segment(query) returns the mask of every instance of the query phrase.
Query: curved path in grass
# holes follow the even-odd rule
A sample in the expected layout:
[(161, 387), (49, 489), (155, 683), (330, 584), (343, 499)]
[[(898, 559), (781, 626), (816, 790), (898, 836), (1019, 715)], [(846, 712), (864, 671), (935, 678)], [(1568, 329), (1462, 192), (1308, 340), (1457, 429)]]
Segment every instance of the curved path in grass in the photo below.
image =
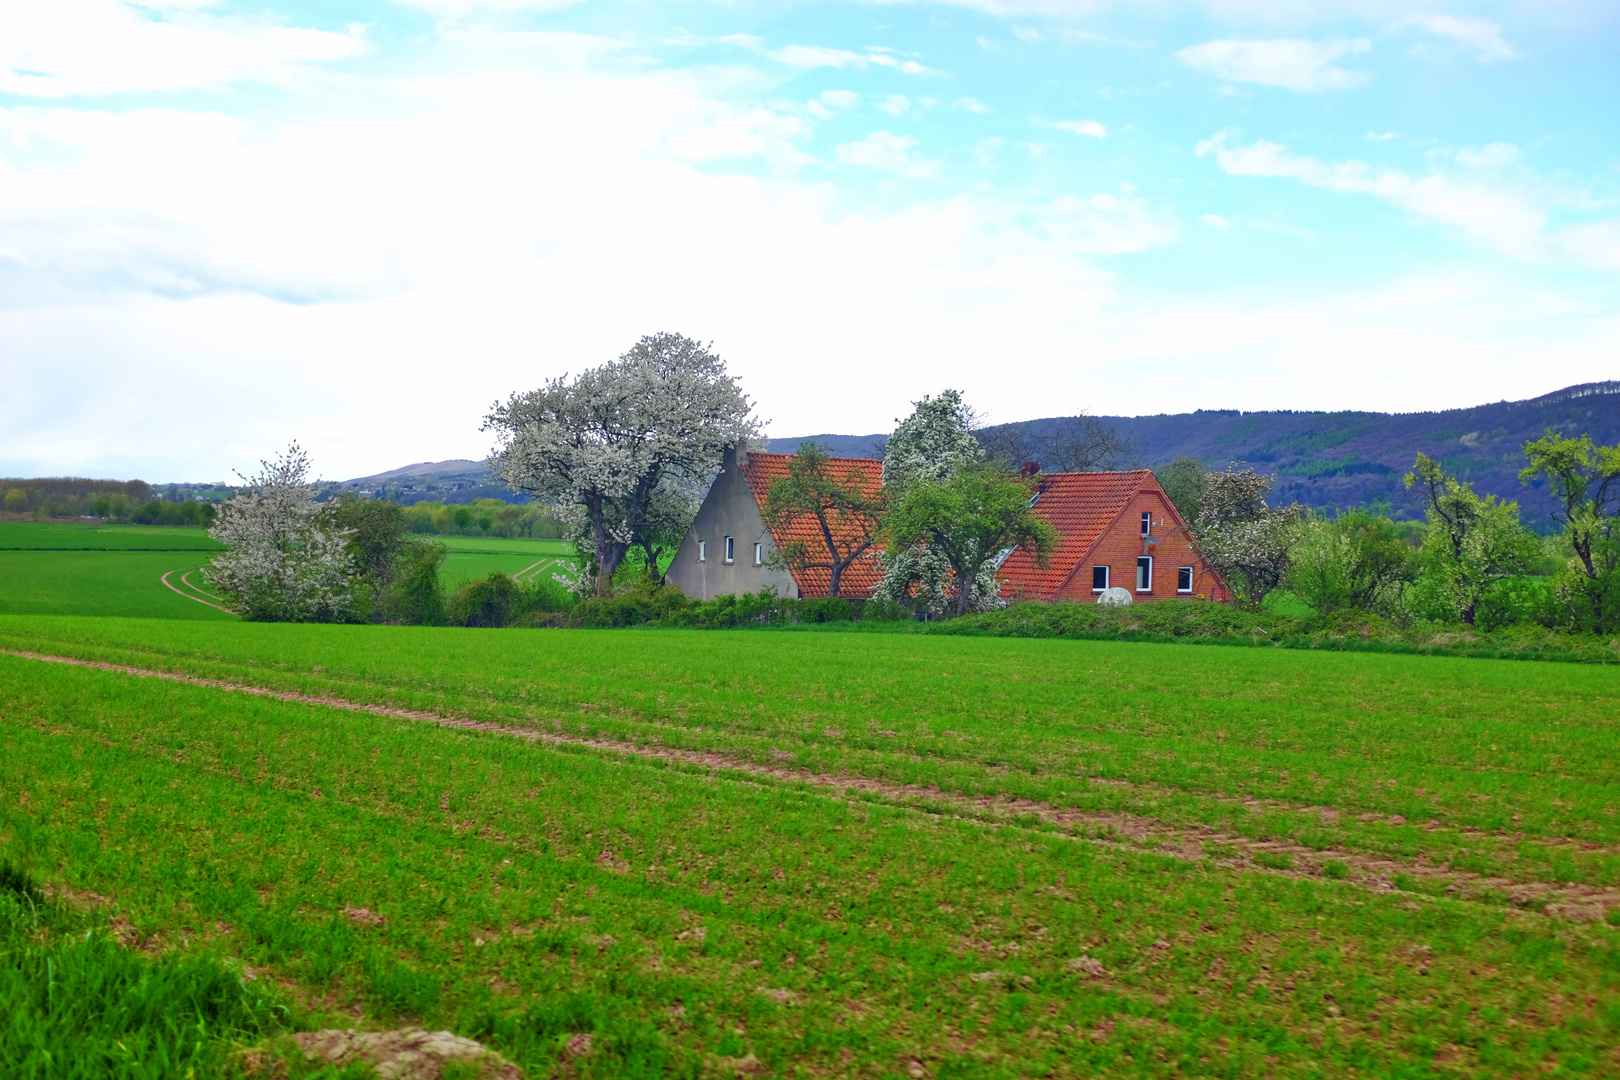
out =
[(197, 588), (186, 581), (185, 574), (190, 571), (183, 573), (178, 569), (165, 572), (161, 577), (162, 584), (183, 597), (216, 609), (232, 614), (239, 614), (232, 609), (186, 592), (169, 581), (170, 576), (176, 573), (182, 573), (182, 582), (192, 588)]

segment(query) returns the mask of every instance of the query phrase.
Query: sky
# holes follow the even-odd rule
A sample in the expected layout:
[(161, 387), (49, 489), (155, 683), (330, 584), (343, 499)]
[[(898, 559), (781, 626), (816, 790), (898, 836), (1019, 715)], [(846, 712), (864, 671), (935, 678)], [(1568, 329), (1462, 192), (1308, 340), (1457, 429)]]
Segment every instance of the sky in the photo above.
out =
[(331, 480), (490, 451), (482, 420), (494, 401), (613, 359), (646, 334), (668, 329), (714, 344), (775, 436), (888, 431), (921, 395), (957, 387), (990, 423), (1066, 414), (1139, 415), (1209, 408), (1426, 410), (1521, 398), (1620, 374), (1620, 9), (1609, 0), (1464, 3), (1445, 0), (977, 0), (787, 3), (524, 0), (147, 0), (7, 0), (0, 21), (0, 475), (79, 475), (159, 481), (231, 479), (298, 439)]

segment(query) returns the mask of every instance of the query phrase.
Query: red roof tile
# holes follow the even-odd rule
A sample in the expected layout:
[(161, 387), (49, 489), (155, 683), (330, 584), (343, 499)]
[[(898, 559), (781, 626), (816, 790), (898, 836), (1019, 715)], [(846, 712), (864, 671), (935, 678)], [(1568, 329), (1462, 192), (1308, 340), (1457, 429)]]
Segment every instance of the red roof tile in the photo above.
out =
[[(749, 453), (740, 470), (749, 484), (756, 503), (763, 509), (770, 488), (776, 481), (789, 475), (788, 464), (794, 455), (774, 453)], [(874, 546), (844, 570), (840, 584), (840, 595), (851, 598), (867, 598), (880, 579), (882, 571), (878, 556), (881, 548)], [(852, 472), (864, 491), (875, 494), (881, 487), (882, 462), (876, 458), (830, 458), (829, 466), (834, 476), (843, 481)], [(801, 516), (786, 532), (773, 532), (773, 539), (779, 548), (795, 541), (803, 541), (817, 556), (825, 551), (825, 543), (815, 519)], [(822, 567), (794, 572), (794, 576), (803, 597), (825, 597), (830, 585), (830, 572)]]
[(1039, 496), (1033, 508), (1036, 516), (1055, 526), (1061, 539), (1046, 568), (1038, 566), (1034, 558), (1022, 549), (1013, 550), (1001, 567), (1005, 594), (1020, 594), (1035, 599), (1050, 600), (1074, 572), (1075, 567), (1129, 502), (1153, 478), (1149, 469), (1130, 472), (1039, 473)]

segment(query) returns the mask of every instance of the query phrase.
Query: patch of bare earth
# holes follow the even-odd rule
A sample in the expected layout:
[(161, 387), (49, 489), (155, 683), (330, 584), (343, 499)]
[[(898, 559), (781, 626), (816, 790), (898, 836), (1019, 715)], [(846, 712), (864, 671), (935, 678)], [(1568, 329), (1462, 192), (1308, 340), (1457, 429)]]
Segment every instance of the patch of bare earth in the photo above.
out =
[[(1323, 876), (1329, 861), (1343, 865), (1334, 875), (1344, 883), (1379, 892), (1393, 892), (1398, 874), (1424, 884), (1432, 891), (1462, 899), (1492, 895), (1554, 917), (1583, 921), (1601, 920), (1608, 911), (1620, 909), (1620, 891), (1557, 882), (1526, 882), (1346, 851), (1321, 851), (1284, 841), (1262, 840), (1200, 826), (1175, 826), (1147, 816), (1079, 811), (1025, 799), (955, 795), (932, 785), (895, 784), (858, 776), (813, 773), (807, 770), (764, 765), (738, 755), (640, 744), (508, 725), (180, 674), (24, 651), (0, 650), (5, 655), (127, 674), (305, 704), (435, 724), (444, 728), (475, 731), (555, 745), (567, 745), (875, 796), (886, 801), (910, 805), (922, 804), (1006, 826), (1025, 819), (1060, 828), (1063, 835), (1122, 850), (1147, 850), (1182, 860), (1208, 859), (1206, 844), (1221, 851), (1214, 864), (1230, 870), (1296, 877)], [(1332, 810), (1312, 807), (1305, 810), (1337, 816)]]
[(445, 1031), (429, 1032), (415, 1026), (383, 1032), (361, 1032), (332, 1029), (294, 1035), (290, 1038), (311, 1062), (324, 1062), (340, 1066), (358, 1063), (371, 1064), (380, 1080), (439, 1080), (448, 1064), (462, 1067), (457, 1075), (466, 1075), (469, 1068), (482, 1080), (522, 1080), (518, 1067), (477, 1042)]

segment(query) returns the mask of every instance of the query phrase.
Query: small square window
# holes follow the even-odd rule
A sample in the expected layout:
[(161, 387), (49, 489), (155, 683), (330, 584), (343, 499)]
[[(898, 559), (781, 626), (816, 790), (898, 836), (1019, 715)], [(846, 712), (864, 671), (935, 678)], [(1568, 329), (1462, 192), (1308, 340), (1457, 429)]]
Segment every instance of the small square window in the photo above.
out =
[(1151, 534), (1152, 516), (1151, 512), (1142, 512), (1141, 517), (1141, 535), (1145, 537)]
[(729, 563), (734, 563), (734, 537), (727, 536), (724, 540), (724, 562)]
[(1193, 584), (1194, 580), (1193, 567), (1188, 566), (1178, 567), (1178, 593), (1189, 593), (1193, 592)]
[(753, 565), (758, 566), (762, 565), (763, 561), (763, 543), (756, 542), (754, 545), (754, 554)]
[(697, 547), (697, 560), (700, 562), (706, 561), (706, 541), (699, 540)]
[(1142, 556), (1137, 559), (1137, 573), (1136, 592), (1152, 592), (1152, 566), (1153, 560), (1151, 556)]
[(1093, 592), (1104, 592), (1109, 586), (1109, 567), (1105, 565), (1093, 566), (1093, 583), (1092, 588)]

